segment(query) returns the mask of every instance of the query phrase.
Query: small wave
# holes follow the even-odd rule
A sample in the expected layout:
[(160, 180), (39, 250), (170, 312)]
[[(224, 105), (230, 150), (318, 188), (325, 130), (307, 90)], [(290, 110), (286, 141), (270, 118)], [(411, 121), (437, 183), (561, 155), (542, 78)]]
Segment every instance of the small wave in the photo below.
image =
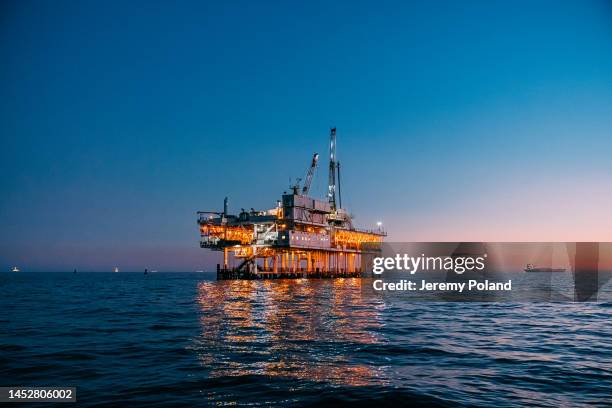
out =
[(182, 326), (178, 325), (162, 324), (154, 324), (147, 327), (151, 330), (158, 331), (163, 331), (170, 330), (168, 331), (179, 330), (191, 330), (195, 327), (191, 326)]
[(405, 346), (390, 344), (374, 344), (358, 347), (357, 352), (366, 354), (370, 354), (374, 356), (388, 356), (411, 355), (449, 356), (456, 356), (458, 355), (465, 356), (465, 354), (458, 353), (431, 347), (414, 346), (409, 344)]
[(0, 344), (0, 350), (2, 351), (15, 352), (22, 351), (26, 350), (26, 347), (21, 345), (13, 344)]
[(603, 303), (601, 303), (597, 306), (604, 308), (612, 308), (612, 302), (607, 302)]

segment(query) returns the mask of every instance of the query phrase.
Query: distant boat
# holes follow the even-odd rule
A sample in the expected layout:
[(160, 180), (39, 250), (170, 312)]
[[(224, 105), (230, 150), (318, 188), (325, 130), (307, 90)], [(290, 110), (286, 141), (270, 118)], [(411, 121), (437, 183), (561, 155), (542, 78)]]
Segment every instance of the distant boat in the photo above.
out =
[(526, 268), (523, 270), (526, 272), (565, 272), (567, 268), (560, 268), (540, 267), (535, 267), (535, 266), (531, 264), (527, 264)]
[(118, 267), (114, 267), (113, 273), (114, 272), (116, 273), (119, 272), (119, 268)]
[(11, 270), (11, 272), (20, 272), (20, 269), (18, 267), (14, 266)]

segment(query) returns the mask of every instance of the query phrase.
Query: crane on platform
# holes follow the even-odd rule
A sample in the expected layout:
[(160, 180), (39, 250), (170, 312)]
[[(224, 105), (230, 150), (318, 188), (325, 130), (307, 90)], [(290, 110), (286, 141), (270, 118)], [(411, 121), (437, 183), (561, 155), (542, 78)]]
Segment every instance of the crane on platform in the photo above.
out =
[(302, 189), (302, 195), (308, 195), (315, 171), (317, 166), (319, 155), (320, 154), (316, 153), (313, 156), (311, 164), (309, 169), (307, 173), (306, 179), (304, 185)]

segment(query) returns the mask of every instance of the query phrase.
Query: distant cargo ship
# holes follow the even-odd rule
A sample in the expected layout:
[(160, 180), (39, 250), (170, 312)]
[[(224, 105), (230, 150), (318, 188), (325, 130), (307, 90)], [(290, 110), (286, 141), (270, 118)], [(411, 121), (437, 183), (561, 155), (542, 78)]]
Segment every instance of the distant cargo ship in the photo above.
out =
[(540, 267), (535, 267), (531, 264), (527, 264), (526, 268), (523, 270), (526, 272), (565, 272), (567, 268), (560, 268)]

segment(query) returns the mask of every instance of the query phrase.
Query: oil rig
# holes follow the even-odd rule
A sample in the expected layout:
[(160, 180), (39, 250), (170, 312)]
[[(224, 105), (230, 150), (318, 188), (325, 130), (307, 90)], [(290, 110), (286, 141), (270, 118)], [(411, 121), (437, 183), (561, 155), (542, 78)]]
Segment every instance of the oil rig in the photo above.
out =
[[(197, 211), (201, 238), (200, 247), (223, 252), (223, 264), (217, 264), (217, 279), (329, 278), (340, 277), (359, 277), (366, 269), (368, 259), (380, 252), (380, 246), (386, 234), (379, 223), (376, 230), (355, 229), (350, 213), (342, 208), (340, 182), (340, 164), (336, 157), (336, 127), (330, 131), (329, 178), (326, 199), (311, 198), (309, 193), (319, 158), (318, 154), (314, 153), (302, 187), (298, 178), (288, 195), (285, 191), (275, 208), (261, 211), (254, 210), (248, 211), (243, 210), (237, 215), (228, 214), (228, 197), (224, 201), (222, 212), (208, 211)], [(230, 255), (237, 265), (229, 267)]]

